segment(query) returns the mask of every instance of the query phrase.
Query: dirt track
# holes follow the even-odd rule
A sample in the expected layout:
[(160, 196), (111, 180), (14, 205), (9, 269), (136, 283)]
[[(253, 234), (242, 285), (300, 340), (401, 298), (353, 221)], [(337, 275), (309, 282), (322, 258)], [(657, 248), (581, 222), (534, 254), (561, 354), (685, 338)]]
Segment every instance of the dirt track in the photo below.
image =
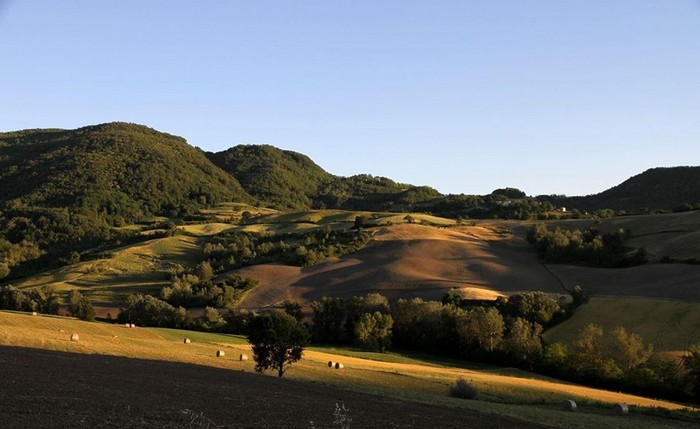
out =
[(542, 428), (546, 427), (511, 419), (460, 409), (416, 403), (348, 391), (337, 388), (259, 375), (184, 364), (131, 359), (99, 355), (83, 355), (13, 347), (0, 347), (0, 427), (69, 427), (216, 428), (324, 428), (333, 427), (333, 414), (336, 403), (344, 404), (353, 420), (351, 428)]

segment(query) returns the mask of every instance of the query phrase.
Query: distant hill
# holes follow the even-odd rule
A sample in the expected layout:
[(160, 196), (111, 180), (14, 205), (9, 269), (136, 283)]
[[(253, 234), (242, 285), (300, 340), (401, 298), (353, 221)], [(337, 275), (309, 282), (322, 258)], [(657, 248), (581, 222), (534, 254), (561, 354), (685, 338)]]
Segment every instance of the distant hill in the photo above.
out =
[(283, 150), (267, 145), (239, 145), (225, 151), (216, 153), (206, 153), (212, 162), (235, 177), (243, 186), (247, 192), (259, 199), (262, 203), (280, 209), (334, 208), (356, 210), (387, 210), (398, 205), (408, 205), (431, 200), (442, 196), (439, 192), (426, 186), (420, 187), (395, 182), (391, 179), (364, 174), (347, 177), (335, 176), (325, 171), (305, 155), (291, 151)]
[(278, 208), (311, 208), (321, 187), (335, 180), (335, 176), (328, 173), (306, 156), (296, 152), (279, 149), (269, 145), (239, 145), (225, 151), (216, 153), (207, 153), (208, 158), (216, 165), (236, 178), (251, 195)]
[(686, 204), (700, 204), (700, 167), (672, 167), (670, 168), (654, 168), (632, 177), (620, 184), (598, 194), (582, 197), (575, 197), (570, 199), (570, 206), (591, 210), (606, 208), (631, 212), (644, 208), (672, 210)]
[(0, 201), (13, 207), (81, 207), (103, 213), (108, 218), (120, 217), (127, 221), (154, 214), (178, 214), (193, 210), (204, 205), (222, 201), (241, 200), (246, 201), (251, 199), (236, 180), (211, 164), (202, 151), (191, 146), (182, 138), (159, 132), (144, 126), (122, 123), (109, 123), (72, 130), (29, 130), (0, 134), (0, 186), (3, 190)]

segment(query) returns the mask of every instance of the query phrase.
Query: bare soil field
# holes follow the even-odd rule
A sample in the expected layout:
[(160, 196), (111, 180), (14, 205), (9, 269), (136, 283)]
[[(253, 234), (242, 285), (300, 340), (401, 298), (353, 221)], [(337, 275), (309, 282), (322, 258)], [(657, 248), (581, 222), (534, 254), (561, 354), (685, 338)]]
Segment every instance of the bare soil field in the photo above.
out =
[(99, 355), (88, 355), (13, 347), (0, 346), (0, 427), (84, 427), (215, 428), (324, 428), (333, 427), (335, 404), (345, 405), (354, 428), (542, 428), (546, 426), (475, 411), (401, 400), (350, 391), (328, 386), (202, 366)]
[(413, 224), (404, 224), (373, 229), (371, 243), (363, 250), (307, 268), (290, 267), (277, 264), (267, 264), (249, 267), (239, 270), (240, 275), (257, 279), (261, 284), (243, 300), (242, 307), (255, 308), (278, 304), (289, 298), (307, 304), (325, 295), (347, 298), (377, 291), (391, 299), (419, 297), (437, 301), (451, 288), (463, 289), (471, 296), (493, 298), (502, 292), (509, 293), (531, 290), (559, 293), (564, 291), (558, 280), (539, 263), (534, 252), (524, 239), (500, 230), (475, 226), (470, 227), (443, 229)]

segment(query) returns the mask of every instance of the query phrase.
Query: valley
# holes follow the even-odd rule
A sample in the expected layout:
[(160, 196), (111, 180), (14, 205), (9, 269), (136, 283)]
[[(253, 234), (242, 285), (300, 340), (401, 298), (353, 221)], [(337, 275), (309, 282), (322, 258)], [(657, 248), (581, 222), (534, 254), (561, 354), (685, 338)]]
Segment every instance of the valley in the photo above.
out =
[[(700, 215), (693, 192), (694, 168), (653, 169), (599, 194), (583, 197), (531, 196), (511, 187), (483, 196), (443, 195), (429, 187), (404, 184), (372, 175), (334, 176), (303, 155), (269, 146), (242, 145), (220, 153), (206, 153), (189, 146), (183, 139), (134, 124), (112, 123), (72, 130), (32, 130), (0, 134), (0, 211), (0, 307), (28, 312), (0, 312), (0, 353), (10, 376), (41, 377), (41, 372), (25, 372), (12, 357), (12, 347), (29, 360), (57, 359), (65, 363), (84, 362), (92, 368), (102, 359), (125, 373), (147, 367), (216, 379), (224, 369), (231, 384), (248, 386), (254, 396), (270, 388), (268, 377), (252, 377), (253, 363), (213, 357), (217, 347), (234, 356), (251, 351), (244, 334), (251, 319), (271, 311), (292, 311), (309, 329), (314, 340), (286, 375), (298, 384), (278, 391), (286, 404), (293, 389), (310, 391), (288, 420), (275, 416), (274, 420), (298, 428), (305, 419), (325, 423), (335, 405), (322, 397), (346, 398), (352, 411), (365, 403), (368, 410), (355, 414), (363, 427), (425, 427), (425, 419), (443, 419), (440, 427), (474, 427), (494, 415), (493, 426), (539, 427), (539, 421), (555, 427), (690, 427), (698, 421), (693, 406), (693, 368), (684, 363), (693, 345), (700, 344)], [(169, 408), (150, 403), (145, 389), (146, 402), (133, 417), (100, 407), (101, 418), (129, 426), (139, 419), (161, 425), (180, 425), (187, 407), (180, 392), (172, 399), (182, 405)], [(375, 350), (357, 341), (357, 322), (374, 311), (389, 321), (388, 347)], [(324, 337), (316, 329), (321, 303), (339, 307), (342, 326)], [(480, 393), (477, 400), (450, 399), (446, 392), (461, 377)], [(585, 423), (557, 409), (564, 399), (576, 399), (586, 416)], [(112, 394), (100, 385), (118, 383), (95, 369), (90, 375), (96, 397)], [(246, 413), (240, 423), (224, 421), (230, 427), (266, 427), (265, 416)], [(75, 320), (77, 299), (92, 307), (99, 323)], [(528, 239), (536, 227), (547, 231), (545, 253)], [(223, 408), (200, 406), (195, 412), (222, 422)], [(635, 406), (628, 419), (610, 414), (615, 402)], [(653, 193), (629, 196), (651, 177), (660, 182)], [(187, 385), (203, 395), (218, 395), (220, 387), (201, 383)], [(640, 359), (620, 357), (620, 344), (637, 351)], [(586, 340), (581, 337), (593, 323), (602, 333)], [(345, 371), (335, 371), (324, 366), (328, 361), (345, 362)], [(320, 400), (330, 412), (319, 413), (308, 404)], [(487, 315), (495, 325), (472, 327)], [(428, 407), (420, 416), (404, 411), (413, 407)], [(386, 406), (394, 407), (391, 418), (379, 416)], [(65, 338), (70, 332), (80, 332), (78, 343)], [(245, 403), (239, 391), (225, 396)], [(41, 397), (41, 392), (28, 390), (25, 397)], [(137, 330), (123, 327), (138, 320)], [(494, 329), (484, 341), (484, 329)]]

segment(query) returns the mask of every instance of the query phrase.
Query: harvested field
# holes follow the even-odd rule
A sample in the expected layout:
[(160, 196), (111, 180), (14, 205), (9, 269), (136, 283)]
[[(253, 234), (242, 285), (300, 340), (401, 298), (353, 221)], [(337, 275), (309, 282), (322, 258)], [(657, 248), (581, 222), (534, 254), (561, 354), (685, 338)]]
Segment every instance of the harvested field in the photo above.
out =
[(228, 428), (308, 428), (311, 421), (318, 428), (332, 427), (335, 404), (345, 404), (353, 421), (353, 427), (370, 428), (402, 427), (413, 428), (439, 427), (444, 428), (543, 428), (547, 426), (467, 410), (425, 404), (354, 392), (329, 386), (315, 385), (310, 389), (306, 383), (242, 372), (178, 363), (132, 359), (99, 355), (87, 355), (0, 346), (0, 427), (165, 427), (169, 428), (208, 427), (191, 425), (193, 418)]
[(440, 229), (426, 226), (402, 224), (372, 230), (372, 242), (364, 249), (350, 255), (330, 260), (312, 267), (302, 268), (271, 264), (258, 265), (238, 270), (241, 275), (259, 280), (261, 285), (253, 290), (242, 303), (242, 307), (255, 308), (278, 304), (287, 299), (294, 299), (305, 305), (325, 295), (347, 298), (371, 292), (381, 293), (391, 299), (419, 297), (438, 301), (450, 288), (459, 288), (476, 297), (495, 297), (500, 294), (531, 290), (559, 293), (563, 290), (557, 279), (538, 262), (535, 254), (524, 240), (500, 230), (478, 227)]

